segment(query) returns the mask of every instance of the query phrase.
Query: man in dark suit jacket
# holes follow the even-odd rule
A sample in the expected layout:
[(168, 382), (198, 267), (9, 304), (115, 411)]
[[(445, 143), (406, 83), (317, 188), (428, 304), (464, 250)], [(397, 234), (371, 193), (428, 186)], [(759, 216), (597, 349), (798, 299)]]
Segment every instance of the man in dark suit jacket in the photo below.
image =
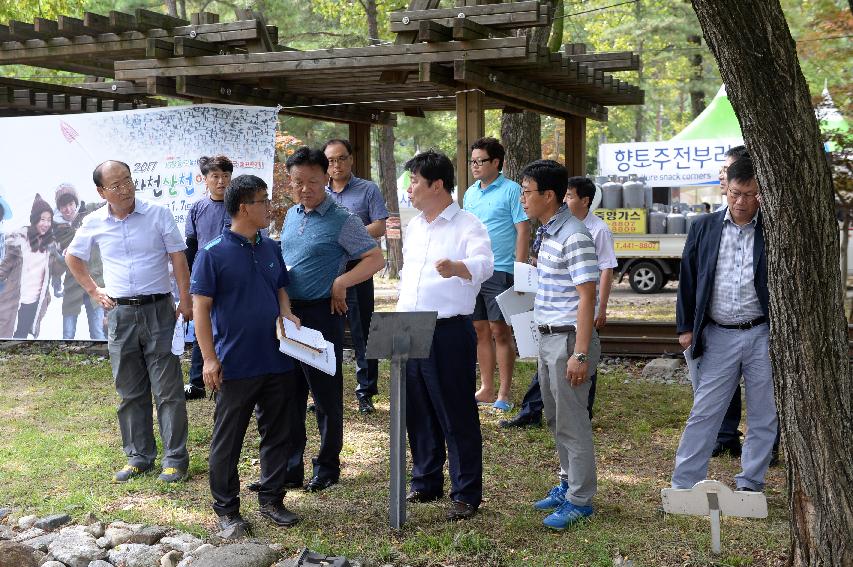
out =
[(692, 356), (700, 359), (698, 376), (694, 378), (694, 403), (677, 451), (672, 483), (675, 488), (689, 488), (706, 477), (708, 464), (724, 414), (742, 374), (744, 379), (749, 427), (741, 456), (742, 470), (735, 478), (738, 490), (762, 491), (777, 430), (777, 421), (769, 356), (768, 298), (766, 260), (762, 220), (759, 211), (759, 188), (754, 176), (752, 161), (747, 154), (728, 168), (727, 209), (704, 217), (692, 225), (683, 253), (677, 301), (677, 329), (681, 346), (692, 349)]

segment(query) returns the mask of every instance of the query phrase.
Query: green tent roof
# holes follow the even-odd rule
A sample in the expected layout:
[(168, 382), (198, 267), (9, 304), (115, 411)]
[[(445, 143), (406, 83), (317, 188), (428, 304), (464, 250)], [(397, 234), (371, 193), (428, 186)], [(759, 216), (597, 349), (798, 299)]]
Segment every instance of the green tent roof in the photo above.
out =
[(687, 126), (671, 139), (676, 140), (686, 140), (732, 138), (743, 138), (739, 123), (725, 90), (725, 86), (722, 86), (710, 104)]

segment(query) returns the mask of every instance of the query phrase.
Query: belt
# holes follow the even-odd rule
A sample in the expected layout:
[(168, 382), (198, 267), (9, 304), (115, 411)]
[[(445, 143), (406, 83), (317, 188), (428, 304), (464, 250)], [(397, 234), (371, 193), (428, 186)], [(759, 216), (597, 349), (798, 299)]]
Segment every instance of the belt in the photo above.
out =
[(458, 324), (458, 323), (471, 320), (471, 315), (458, 315), (444, 318), (438, 318), (436, 321), (436, 327), (451, 324)]
[(331, 297), (323, 297), (325, 298), (311, 299), (291, 299), (290, 302), (292, 307), (302, 308), (303, 307), (309, 307), (323, 305), (328, 305), (331, 301)]
[(540, 333), (545, 334), (571, 333), (576, 331), (576, 327), (573, 325), (553, 325), (548, 324), (544, 325), (539, 325), (538, 329)]
[(171, 293), (164, 293), (160, 294), (140, 295), (130, 297), (112, 298), (119, 305), (126, 305), (137, 306), (156, 302), (171, 296)]
[(730, 325), (714, 322), (717, 326), (726, 329), (747, 330), (763, 324), (767, 322), (767, 319), (764, 315), (753, 320), (737, 324), (732, 324)]

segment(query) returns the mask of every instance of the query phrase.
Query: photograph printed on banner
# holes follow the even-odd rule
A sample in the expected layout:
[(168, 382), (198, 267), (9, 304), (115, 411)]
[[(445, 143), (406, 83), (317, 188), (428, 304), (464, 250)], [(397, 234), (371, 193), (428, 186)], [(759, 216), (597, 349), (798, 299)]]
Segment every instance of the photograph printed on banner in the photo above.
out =
[[(92, 179), (94, 167), (107, 160), (120, 160), (128, 165), (138, 198), (168, 208), (182, 233), (190, 206), (207, 194), (197, 160), (202, 156), (227, 155), (234, 165), (234, 176), (251, 172), (272, 186), (276, 113), (274, 108), (207, 105), (192, 106), (71, 115), (0, 118), (0, 138), (17, 141), (4, 147), (3, 165), (0, 169), (0, 339), (53, 339), (106, 340), (105, 314), (67, 270), (63, 255), (86, 216), (105, 206)], [(102, 260), (96, 246), (88, 263), (89, 270), (99, 287), (104, 285)]]

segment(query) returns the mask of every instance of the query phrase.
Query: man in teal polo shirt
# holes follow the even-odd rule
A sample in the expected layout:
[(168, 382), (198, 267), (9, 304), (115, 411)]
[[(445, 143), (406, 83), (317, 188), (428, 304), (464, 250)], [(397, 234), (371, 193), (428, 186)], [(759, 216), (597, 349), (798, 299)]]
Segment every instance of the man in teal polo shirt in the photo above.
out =
[[(476, 393), (476, 399), (482, 403), (493, 403), (493, 407), (500, 411), (509, 411), (512, 407), (510, 400), (510, 391), (515, 359), (515, 347), (509, 325), (504, 319), (495, 297), (513, 286), (513, 262), (527, 262), (530, 230), (528, 218), (520, 203), (521, 187), (501, 174), (505, 153), (504, 148), (496, 138), (485, 137), (472, 143), (470, 164), (473, 177), (477, 180), (465, 193), (463, 203), (464, 209), (474, 214), (486, 227), (491, 240), (494, 257), (494, 275), (481, 285), (473, 316), (477, 339), (477, 352), (482, 386)], [(496, 398), (494, 391), (494, 371), (497, 364), (501, 383)]]
[[(341, 364), (347, 289), (371, 277), (384, 266), (384, 259), (375, 241), (368, 233), (359, 217), (335, 203), (325, 190), (329, 162), (323, 151), (302, 147), (287, 159), (286, 165), (292, 188), (299, 200), (286, 214), (281, 236), (282, 254), (291, 279), (287, 287), (293, 311), (305, 326), (318, 330), (335, 346), (336, 372), (332, 377), (302, 362), (299, 369), (306, 379), (301, 385), (298, 423), (302, 423), (288, 457), (286, 485), (292, 486), (302, 482), (304, 474), (303, 457), (306, 439), (304, 426), (307, 397), (309, 386), (314, 399), (321, 440), (318, 455), (313, 460), (313, 474), (305, 489), (311, 492), (323, 490), (338, 482), (340, 471), (340, 453), (343, 446), (343, 381)], [(344, 272), (346, 263), (353, 260), (361, 260), (351, 270)]]

